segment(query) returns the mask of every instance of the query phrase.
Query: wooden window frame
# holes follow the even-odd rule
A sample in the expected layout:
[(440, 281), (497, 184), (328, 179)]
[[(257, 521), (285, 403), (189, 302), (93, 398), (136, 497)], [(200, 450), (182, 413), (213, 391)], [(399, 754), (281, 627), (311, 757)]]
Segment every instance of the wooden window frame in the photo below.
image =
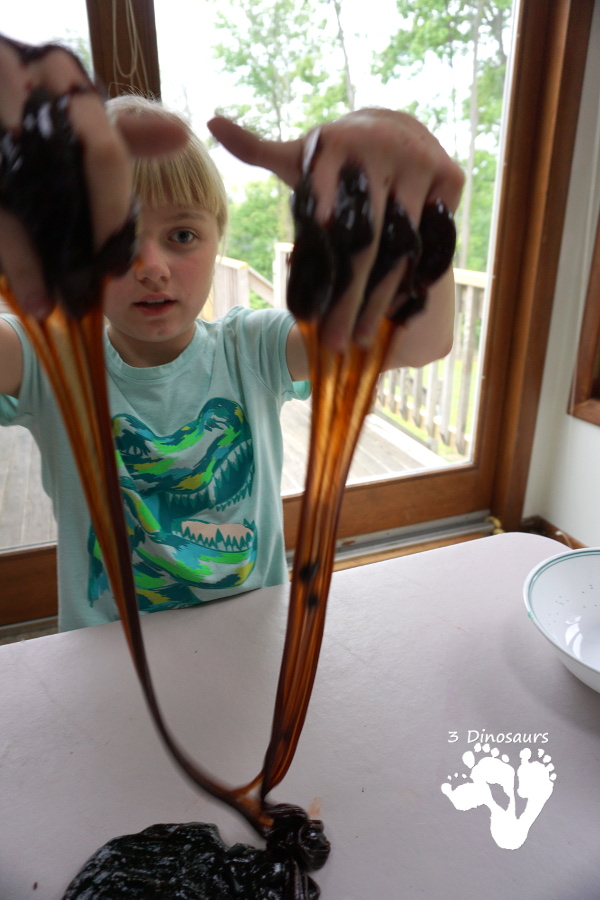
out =
[(600, 216), (597, 227), (584, 308), (573, 383), (567, 411), (572, 415), (595, 425), (600, 425), (600, 392), (595, 384), (595, 375), (600, 347)]
[[(341, 539), (489, 509), (509, 531), (520, 527), (542, 380), (582, 86), (594, 4), (594, 0), (521, 0), (508, 124), (495, 253), (490, 273), (493, 284), (474, 461), (452, 469), (452, 484), (438, 471), (347, 487), (338, 535)], [(146, 66), (147, 84), (140, 84), (134, 72), (128, 85), (161, 96), (153, 0), (133, 0), (117, 4), (117, 45), (121, 70), (127, 71), (131, 62), (127, 8), (133, 12)], [(101, 0), (87, 0), (93, 58), (98, 77), (110, 93), (114, 80), (112, 59), (113, 35), (111, 14), (113, 5)], [(3, 580), (3, 606), (18, 609), (22, 596), (32, 596), (36, 583), (53, 582), (53, 557), (45, 548), (36, 548), (47, 574), (33, 573), (31, 555), (13, 567), (11, 581)], [(283, 500), (286, 546), (293, 546), (298, 525), (301, 497), (297, 494)], [(38, 603), (30, 617), (42, 617)]]
[[(153, 0), (123, 0), (116, 4), (102, 0), (86, 0), (94, 72), (100, 86), (111, 98), (128, 88), (159, 99), (161, 95), (158, 50)], [(132, 31), (136, 33), (140, 43), (138, 59), (143, 59), (143, 67), (136, 66), (130, 39)], [(133, 16), (135, 28), (131, 28), (129, 15)], [(113, 7), (116, 13), (116, 22), (113, 24)], [(119, 66), (115, 66), (115, 59), (119, 60)]]

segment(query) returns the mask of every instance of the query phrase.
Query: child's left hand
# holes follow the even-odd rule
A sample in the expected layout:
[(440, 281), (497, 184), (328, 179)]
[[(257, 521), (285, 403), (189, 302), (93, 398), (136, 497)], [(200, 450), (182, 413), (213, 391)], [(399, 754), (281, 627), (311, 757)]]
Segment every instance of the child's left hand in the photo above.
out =
[[(184, 129), (161, 118), (154, 120), (149, 116), (143, 119), (127, 118), (112, 124), (107, 117), (102, 100), (76, 56), (68, 50), (57, 45), (26, 45), (0, 34), (0, 142), (8, 135), (17, 141), (22, 131), (24, 109), (33, 92), (42, 90), (52, 97), (62, 97), (67, 100), (70, 123), (83, 148), (83, 160), (90, 205), (95, 247), (99, 249), (111, 235), (122, 227), (130, 213), (132, 184), (131, 157), (159, 155), (179, 148), (188, 139)], [(23, 311), (41, 319), (51, 312), (56, 298), (49, 295), (36, 249), (21, 221), (0, 203), (0, 271), (5, 274)], [(3, 178), (9, 165), (0, 153), (0, 197), (3, 190)]]
[[(445, 152), (435, 137), (419, 122), (408, 114), (380, 109), (365, 109), (348, 115), (319, 129), (319, 150), (311, 165), (313, 191), (317, 198), (316, 219), (325, 226), (332, 214), (341, 170), (348, 163), (358, 164), (366, 172), (374, 218), (374, 237), (370, 245), (354, 257), (352, 281), (340, 301), (328, 312), (323, 323), (322, 338), (332, 349), (344, 349), (351, 338), (367, 346), (375, 335), (381, 317), (388, 310), (404, 272), (405, 260), (400, 258), (398, 263), (371, 294), (363, 308), (366, 284), (376, 256), (388, 198), (402, 205), (417, 227), (425, 204), (438, 199), (454, 213), (460, 199), (464, 180), (462, 170)], [(313, 131), (301, 139), (289, 142), (263, 141), (226, 119), (216, 118), (209, 123), (210, 132), (231, 152), (245, 162), (270, 169), (290, 186), (295, 187), (300, 177), (306, 155), (311, 153)]]

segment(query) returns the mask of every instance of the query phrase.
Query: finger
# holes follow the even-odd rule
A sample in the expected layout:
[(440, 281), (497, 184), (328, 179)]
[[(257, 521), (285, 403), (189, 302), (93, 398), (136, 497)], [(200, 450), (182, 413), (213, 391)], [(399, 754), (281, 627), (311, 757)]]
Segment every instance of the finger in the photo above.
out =
[(89, 194), (95, 248), (100, 248), (110, 236), (121, 227), (128, 216), (132, 200), (132, 181), (131, 160), (125, 143), (118, 132), (111, 126), (99, 97), (95, 94), (87, 93), (74, 96), (71, 101), (69, 115), (73, 128), (84, 147), (84, 166)]
[[(12, 89), (1, 94), (0, 116), (5, 127), (16, 129), (20, 128), (24, 103), (31, 90), (41, 86), (54, 95), (73, 94), (69, 106), (69, 116), (74, 131), (82, 142), (84, 149), (84, 165), (91, 203), (95, 247), (100, 247), (112, 233), (122, 225), (128, 214), (131, 201), (131, 178), (129, 157), (125, 143), (114, 128), (110, 126), (101, 101), (76, 57), (68, 51), (57, 47), (50, 48), (34, 61), (25, 65), (10, 45), (0, 40), (0, 78)], [(81, 93), (72, 93), (79, 88)]]
[(15, 217), (4, 210), (0, 208), (0, 232), (1, 264), (12, 291), (23, 311), (39, 319), (44, 319), (51, 311), (54, 305), (47, 292), (41, 266), (28, 234), (20, 221)]
[(102, 101), (77, 58), (70, 51), (57, 47), (51, 47), (34, 62), (27, 66), (31, 87), (42, 86), (54, 95), (72, 94), (69, 104), (69, 118), (74, 131), (84, 147), (84, 166), (89, 194), (95, 247), (99, 248), (116, 231), (120, 228), (127, 217), (130, 209), (132, 187), (130, 157), (125, 142), (108, 121)]
[(215, 117), (206, 124), (215, 138), (230, 152), (243, 162), (268, 169), (290, 186), (295, 186), (300, 175), (303, 143), (301, 139), (288, 142), (266, 141), (261, 139), (254, 134), (223, 117)]
[[(356, 344), (368, 349), (376, 338), (381, 318), (385, 314), (392, 315), (394, 303), (398, 308), (397, 315), (406, 317), (419, 309), (418, 297), (424, 304), (427, 286), (437, 280), (451, 263), (454, 252), (456, 235), (452, 214), (440, 201), (426, 203), (421, 214), (418, 235), (403, 206), (388, 198), (376, 259), (372, 266), (370, 254), (355, 257), (353, 261), (354, 278), (344, 298), (328, 315), (322, 334), (327, 343), (334, 349), (342, 350), (345, 342), (351, 337)], [(417, 211), (421, 205), (426, 181), (422, 179), (420, 186), (411, 185), (410, 202)], [(418, 279), (418, 289), (414, 295), (409, 290), (414, 278)], [(410, 279), (406, 286), (398, 293), (405, 275)], [(369, 273), (367, 285), (363, 288), (365, 271)], [(407, 265), (416, 266), (409, 277)], [(411, 303), (399, 303), (402, 297)], [(331, 221), (336, 221), (336, 207)]]
[(13, 130), (20, 127), (23, 107), (28, 93), (27, 82), (23, 67), (19, 60), (15, 50), (3, 41), (0, 41), (0, 83), (4, 87), (0, 94), (0, 120), (6, 129)]
[[(68, 51), (60, 48), (52, 48), (30, 67), (36, 83), (42, 84), (47, 90), (56, 95), (72, 93), (69, 105), (69, 118), (74, 131), (82, 143), (84, 151), (84, 167), (89, 194), (95, 248), (101, 247), (108, 238), (122, 226), (128, 215), (131, 204), (132, 184), (131, 163), (126, 144), (118, 132), (109, 121), (102, 101), (84, 72), (78, 59)], [(77, 88), (81, 88), (81, 93), (75, 93)]]
[(455, 293), (453, 272), (451, 268), (430, 288), (426, 306), (420, 314), (412, 317), (396, 329), (395, 338), (383, 368), (395, 368), (403, 366), (420, 367), (434, 359), (446, 356), (451, 350), (454, 334), (455, 304)]
[(445, 158), (440, 161), (429, 187), (427, 201), (441, 200), (451, 212), (455, 213), (459, 205), (465, 182), (465, 173), (452, 159), (444, 154)]
[[(322, 329), (323, 340), (331, 349), (342, 351), (346, 348), (354, 332), (356, 323), (366, 295), (370, 276), (376, 261), (381, 235), (384, 204), (386, 199), (380, 189), (373, 190), (372, 182), (374, 178), (368, 178), (362, 169), (359, 169), (366, 183), (366, 191), (370, 224), (369, 232), (370, 242), (365, 243), (350, 255), (349, 264), (351, 268), (352, 277), (342, 296), (337, 299), (335, 304), (325, 317)], [(341, 187), (346, 177), (342, 174), (329, 217), (327, 229), (329, 233), (335, 234), (340, 213), (340, 203)], [(369, 343), (369, 319), (366, 319), (365, 331), (363, 338), (365, 343)], [(319, 168), (320, 158), (315, 166), (315, 173)], [(319, 202), (324, 198), (316, 192)], [(358, 210), (354, 210), (354, 214), (358, 219)], [(345, 173), (349, 169), (345, 168), (341, 171)]]
[(144, 110), (144, 115), (117, 114), (115, 124), (130, 153), (136, 157), (149, 157), (169, 155), (183, 148), (188, 140), (188, 133), (185, 124), (174, 119), (168, 119), (161, 113), (155, 113), (151, 110)]
[[(325, 345), (335, 352), (345, 352), (352, 338), (357, 320), (362, 306), (367, 282), (374, 261), (376, 250), (376, 245), (374, 241), (372, 246), (366, 250), (354, 255), (351, 261), (352, 271), (352, 279), (346, 291), (332, 306), (323, 318), (320, 335)], [(362, 343), (368, 343), (368, 326)]]
[(373, 289), (370, 294), (367, 301), (358, 316), (352, 336), (354, 342), (365, 349), (370, 349), (377, 335), (378, 327), (382, 317), (387, 313), (405, 274), (409, 263), (406, 257), (400, 259), (387, 275), (383, 277)]
[[(332, 141), (319, 149), (314, 156), (311, 169), (313, 191), (317, 198), (315, 217), (320, 224), (325, 225), (329, 222), (334, 214), (341, 171), (346, 164), (350, 161), (348, 152), (341, 152), (336, 143)], [(366, 173), (373, 203), (372, 189), (373, 187), (371, 174), (363, 159), (358, 154), (352, 156), (352, 163), (361, 166)], [(373, 213), (376, 220), (383, 205), (375, 199)]]

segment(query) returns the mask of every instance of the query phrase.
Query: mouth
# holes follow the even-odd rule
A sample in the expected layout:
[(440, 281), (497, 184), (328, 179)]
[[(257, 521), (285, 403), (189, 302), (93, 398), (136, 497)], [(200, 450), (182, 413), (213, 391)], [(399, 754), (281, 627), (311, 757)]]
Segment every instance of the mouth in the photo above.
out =
[(244, 552), (252, 546), (254, 541), (254, 532), (249, 528), (240, 524), (228, 524), (220, 526), (195, 520), (190, 520), (179, 523), (179, 534), (192, 542), (222, 552)]
[(177, 302), (168, 297), (148, 297), (134, 303), (134, 307), (146, 314), (155, 315), (161, 314), (172, 307)]

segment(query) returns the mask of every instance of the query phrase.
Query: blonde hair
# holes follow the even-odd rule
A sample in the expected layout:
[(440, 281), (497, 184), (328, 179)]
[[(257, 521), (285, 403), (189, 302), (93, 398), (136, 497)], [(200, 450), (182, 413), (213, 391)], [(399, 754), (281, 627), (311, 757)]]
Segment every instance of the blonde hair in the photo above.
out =
[(141, 203), (154, 207), (170, 203), (183, 206), (191, 205), (200, 207), (215, 216), (220, 238), (224, 236), (228, 218), (227, 195), (221, 176), (205, 145), (193, 131), (186, 119), (178, 113), (167, 109), (159, 102), (150, 100), (138, 95), (122, 95), (107, 102), (107, 112), (113, 120), (120, 115), (133, 115), (140, 116), (150, 113), (183, 124), (189, 139), (183, 148), (170, 155), (135, 159), (133, 172), (134, 190)]

